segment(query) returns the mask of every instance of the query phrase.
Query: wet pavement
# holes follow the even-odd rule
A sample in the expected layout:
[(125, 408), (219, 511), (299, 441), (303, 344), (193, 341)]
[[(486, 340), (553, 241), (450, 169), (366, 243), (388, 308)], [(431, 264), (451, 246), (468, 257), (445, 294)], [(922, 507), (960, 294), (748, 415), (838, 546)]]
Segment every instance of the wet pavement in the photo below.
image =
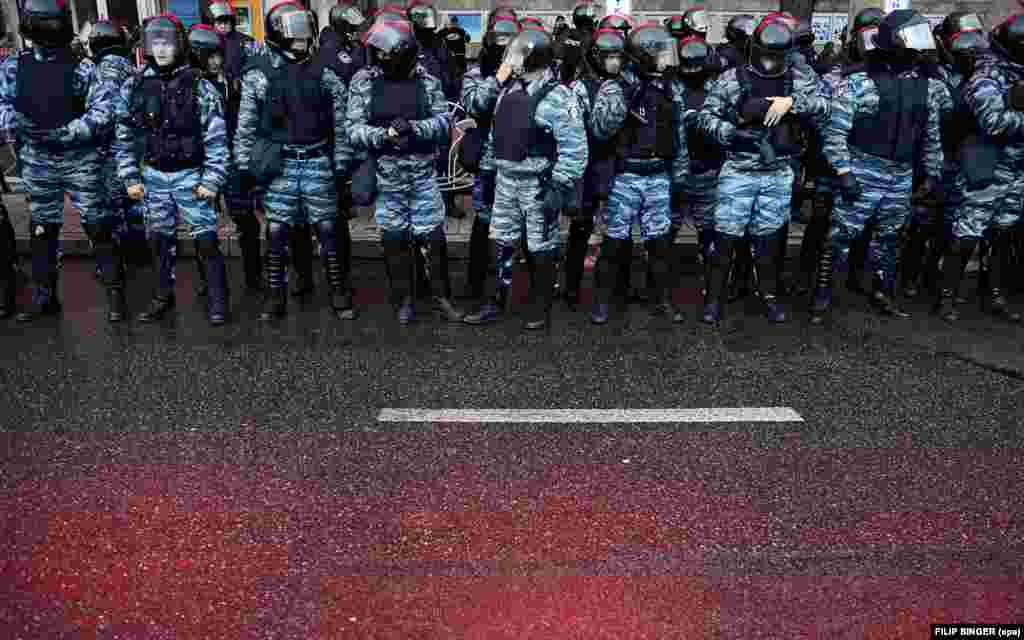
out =
[[(915, 301), (913, 319), (901, 323), (867, 313), (864, 300), (845, 294), (829, 328), (811, 328), (800, 310), (788, 326), (772, 326), (759, 315), (755, 300), (733, 305), (722, 328), (700, 325), (695, 276), (675, 293), (690, 315), (682, 326), (651, 318), (636, 304), (601, 328), (558, 305), (550, 332), (523, 334), (518, 313), (484, 329), (443, 323), (423, 304), (417, 323), (400, 329), (385, 298), (383, 267), (378, 261), (356, 262), (358, 320), (343, 324), (328, 314), (323, 286), (278, 323), (258, 322), (258, 301), (243, 296), (236, 260), (232, 324), (212, 330), (191, 290), (192, 264), (181, 261), (178, 310), (159, 325), (108, 326), (88, 261), (68, 259), (64, 271), (64, 315), (29, 327), (0, 322), (2, 408), (0, 426), (0, 638), (283, 639), (926, 638), (933, 622), (1024, 622), (1024, 328), (1000, 325), (969, 304), (962, 325), (949, 328)], [(382, 408), (467, 409), (670, 409), (713, 407), (790, 407), (803, 421), (651, 424), (394, 423), (377, 420)], [(130, 307), (141, 311), (149, 297), (141, 276), (130, 285)], [(527, 279), (518, 274), (515, 297), (522, 301)]]

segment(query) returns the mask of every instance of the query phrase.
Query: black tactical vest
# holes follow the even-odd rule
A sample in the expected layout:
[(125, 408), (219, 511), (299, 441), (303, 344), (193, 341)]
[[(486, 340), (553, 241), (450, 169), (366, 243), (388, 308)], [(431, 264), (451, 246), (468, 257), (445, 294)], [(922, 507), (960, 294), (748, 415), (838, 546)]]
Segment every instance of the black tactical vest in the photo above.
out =
[[(373, 80), (371, 91), (371, 97), (368, 110), (369, 124), (380, 127), (387, 127), (395, 119), (403, 119), (409, 122), (427, 119), (431, 116), (429, 100), (420, 78), (416, 77), (402, 80), (389, 80), (381, 75)], [(434, 142), (416, 140), (414, 136), (411, 146), (401, 151), (385, 152), (385, 155), (433, 154), (436, 146)]]
[(85, 98), (76, 96), (74, 90), (75, 74), (78, 64), (69, 52), (62, 52), (54, 61), (38, 61), (30, 49), (19, 56), (17, 73), (15, 107), (18, 112), (23, 114), (44, 129), (56, 129), (69, 123), (85, 113)]
[(329, 140), (333, 133), (333, 106), (331, 98), (323, 88), (322, 79), (325, 66), (324, 61), (316, 60), (299, 63), (284, 62), (280, 68), (274, 68), (270, 56), (259, 59), (258, 66), (268, 80), (266, 101), (261, 116), (261, 135), (277, 143), (296, 145), (311, 145)]
[(918, 144), (923, 138), (927, 122), (928, 79), (921, 77), (900, 77), (886, 70), (872, 68), (867, 71), (879, 94), (878, 113), (873, 116), (855, 118), (848, 140), (849, 145), (869, 154), (902, 163), (909, 164), (913, 162)]
[(493, 135), (496, 159), (520, 163), (528, 157), (542, 157), (554, 160), (556, 153), (556, 142), (554, 136), (536, 124), (536, 112), (541, 101), (560, 84), (556, 81), (552, 81), (539, 89), (531, 96), (525, 90), (509, 91), (504, 94), (498, 106), (493, 125)]
[[(792, 96), (793, 86), (793, 70), (788, 68), (782, 76), (775, 78), (764, 78), (750, 72), (746, 65), (741, 65), (736, 68), (737, 78), (741, 87), (741, 97), (737, 107), (740, 111), (747, 100), (761, 99), (780, 96)], [(799, 118), (790, 111), (773, 127), (753, 126), (762, 130), (769, 144), (778, 158), (785, 157), (798, 156), (802, 154), (804, 145), (804, 134)], [(739, 151), (759, 153), (759, 148), (744, 148), (734, 144), (733, 151)]]
[[(724, 162), (725, 157), (723, 149), (701, 129), (695, 119), (687, 125), (687, 148), (689, 155), (691, 174), (700, 174), (720, 169)], [(702, 111), (707, 94), (702, 81), (699, 86), (686, 85), (686, 106), (688, 110)]]
[(145, 163), (159, 170), (169, 172), (201, 167), (204, 159), (203, 137), (198, 104), (198, 85), (200, 77), (199, 71), (189, 68), (175, 73), (168, 81), (157, 77), (144, 77), (133, 97), (133, 113), (137, 123), (145, 132), (145, 144), (144, 159)]
[[(623, 127), (617, 137), (617, 156), (623, 160), (671, 159), (674, 154), (673, 104), (669, 86), (659, 88), (649, 84), (639, 87), (640, 94), (636, 101), (627, 106), (630, 110)], [(641, 121), (641, 116), (646, 122)]]

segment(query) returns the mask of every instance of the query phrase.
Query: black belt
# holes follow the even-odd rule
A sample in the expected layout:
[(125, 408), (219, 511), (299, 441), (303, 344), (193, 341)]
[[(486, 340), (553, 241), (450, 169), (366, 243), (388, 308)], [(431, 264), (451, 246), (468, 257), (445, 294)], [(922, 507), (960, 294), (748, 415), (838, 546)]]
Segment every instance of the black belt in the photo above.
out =
[(627, 159), (622, 160), (621, 171), (625, 173), (630, 173), (635, 175), (646, 176), (656, 175), (665, 172), (669, 170), (670, 164), (668, 160), (656, 158), (648, 159)]
[(328, 155), (329, 145), (325, 144), (321, 144), (311, 148), (292, 148), (282, 147), (281, 156), (284, 159), (291, 159), (302, 160), (322, 157)]

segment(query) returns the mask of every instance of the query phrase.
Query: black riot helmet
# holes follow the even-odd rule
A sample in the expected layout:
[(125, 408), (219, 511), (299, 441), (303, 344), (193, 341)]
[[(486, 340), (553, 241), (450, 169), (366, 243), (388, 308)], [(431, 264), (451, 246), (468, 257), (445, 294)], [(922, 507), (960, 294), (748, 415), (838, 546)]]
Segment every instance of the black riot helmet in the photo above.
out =
[(499, 16), (492, 24), (483, 38), (480, 56), (481, 68), (496, 69), (504, 57), (507, 47), (517, 35), (521, 32), (521, 28), (517, 20), (510, 16)]
[(332, 6), (329, 12), (329, 25), (334, 32), (341, 36), (348, 36), (350, 37), (359, 32), (365, 27), (366, 19), (361, 10), (349, 0), (339, 0), (336, 4)]
[(543, 20), (537, 17), (531, 16), (525, 16), (520, 19), (520, 24), (523, 29), (530, 29), (546, 31)]
[(297, 61), (306, 59), (311, 53), (317, 34), (316, 26), (310, 13), (297, 2), (287, 1), (273, 6), (267, 14), (265, 19), (266, 31), (266, 43), (288, 59)]
[(598, 29), (615, 29), (621, 31), (626, 38), (633, 27), (633, 22), (628, 16), (620, 14), (609, 14), (600, 21)]
[(795, 35), (793, 30), (787, 22), (775, 16), (768, 16), (762, 20), (751, 37), (749, 44), (749, 65), (753, 72), (762, 77), (778, 77), (784, 74), (788, 67), (787, 58), (787, 52), (794, 47)]
[(157, 68), (163, 70), (173, 69), (186, 62), (188, 51), (186, 36), (183, 25), (174, 14), (166, 13), (146, 19), (143, 23), (142, 32), (143, 51), (146, 61)]
[(922, 52), (936, 50), (935, 41), (930, 24), (924, 17), (914, 11), (901, 9), (893, 11), (886, 15), (879, 24), (875, 42), (880, 52), (888, 57), (913, 59)]
[(506, 50), (504, 61), (512, 67), (514, 75), (519, 76), (528, 73), (544, 70), (551, 66), (554, 60), (554, 51), (552, 39), (545, 31), (532, 28), (524, 28), (509, 44)]
[(637, 65), (641, 73), (648, 76), (659, 76), (663, 74), (674, 73), (678, 65), (678, 54), (676, 41), (664, 26), (653, 22), (647, 22), (630, 31), (625, 45), (629, 56)]
[(943, 39), (947, 38), (953, 34), (960, 32), (972, 30), (986, 31), (985, 27), (981, 19), (976, 13), (958, 11), (949, 14), (940, 25), (939, 30)]
[(599, 29), (594, 35), (593, 40), (587, 54), (589, 63), (596, 73), (603, 78), (613, 78), (618, 76), (624, 68), (626, 41), (622, 32), (615, 29)]
[(727, 24), (725, 31), (725, 37), (728, 42), (739, 48), (745, 47), (749, 38), (753, 33), (757, 25), (756, 19), (753, 15), (747, 14), (741, 14), (732, 17)]
[(424, 43), (429, 43), (434, 36), (438, 28), (439, 20), (437, 11), (430, 0), (411, 0), (407, 8), (407, 20), (412, 24), (416, 38)]
[(518, 23), (519, 18), (515, 8), (504, 6), (499, 6), (488, 12), (486, 29), (490, 29), (496, 20), (501, 19), (510, 19)]
[(854, 32), (850, 40), (849, 46), (850, 58), (852, 62), (865, 62), (872, 54), (872, 52), (877, 50), (877, 46), (875, 41), (878, 31), (878, 25), (867, 25)]
[(691, 78), (699, 76), (706, 72), (712, 55), (712, 48), (700, 37), (692, 36), (680, 40), (678, 44), (678, 51), (679, 65), (678, 72), (681, 77)]
[(873, 7), (869, 7), (861, 10), (855, 15), (851, 29), (854, 33), (859, 30), (871, 26), (878, 26), (881, 22), (885, 15), (881, 9)]
[(582, 31), (591, 32), (596, 29), (598, 22), (598, 16), (600, 11), (595, 2), (585, 1), (577, 4), (574, 8), (572, 14), (572, 21), (574, 28)]
[(131, 54), (127, 34), (116, 24), (109, 20), (99, 20), (93, 26), (89, 35), (89, 50), (97, 63), (104, 57), (111, 54), (126, 58)]
[(942, 34), (941, 41), (941, 51), (948, 64), (952, 64), (963, 75), (968, 76), (973, 73), (977, 56), (990, 48), (989, 40), (984, 31), (977, 29), (967, 29), (947, 35)]
[(205, 24), (195, 24), (189, 29), (188, 38), (191, 66), (206, 73), (209, 69), (209, 61), (212, 56), (218, 54), (223, 58), (225, 50), (225, 43), (222, 35), (209, 25)]
[(370, 63), (380, 67), (385, 77), (393, 80), (406, 79), (410, 77), (416, 65), (419, 46), (411, 24), (406, 21), (385, 21), (373, 25), (367, 32), (364, 38), (364, 44), (367, 49)]
[(20, 4), (19, 22), (21, 35), (32, 42), (34, 46), (51, 47), (65, 47), (71, 44), (74, 38), (74, 33), (70, 8), (65, 0), (23, 0)]
[(1010, 16), (995, 28), (992, 33), (992, 42), (1002, 49), (1010, 60), (1019, 64), (1024, 64), (1024, 13)]
[(380, 7), (372, 14), (372, 23), (375, 24), (392, 21), (404, 22), (407, 20), (406, 13), (406, 9), (399, 5), (393, 4), (388, 4)]
[(678, 37), (689, 37), (693, 36), (706, 40), (710, 25), (709, 15), (704, 6), (693, 6), (683, 12), (682, 17), (683, 28)]
[(207, 23), (214, 26), (219, 22), (227, 22), (233, 28), (237, 28), (237, 16), (234, 7), (230, 2), (223, 0), (218, 0), (210, 3), (208, 11)]

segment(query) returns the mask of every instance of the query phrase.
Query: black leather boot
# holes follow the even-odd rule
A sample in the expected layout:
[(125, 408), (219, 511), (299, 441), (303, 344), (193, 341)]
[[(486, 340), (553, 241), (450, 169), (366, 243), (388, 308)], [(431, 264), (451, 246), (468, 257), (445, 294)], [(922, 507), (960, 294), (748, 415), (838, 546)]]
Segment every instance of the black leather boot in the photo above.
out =
[(303, 297), (313, 292), (315, 288), (313, 270), (313, 244), (310, 224), (293, 225), (290, 232), (291, 257), (295, 275), (295, 284), (290, 294), (294, 297)]
[(226, 263), (220, 247), (219, 239), (214, 232), (196, 239), (197, 244), (203, 256), (206, 269), (208, 286), (207, 307), (208, 320), (213, 327), (223, 325), (227, 321), (229, 293), (227, 276)]
[(585, 264), (589, 243), (589, 239), (593, 232), (594, 226), (592, 214), (581, 218), (572, 219), (570, 226), (567, 243), (566, 257), (564, 262), (565, 280), (564, 298), (571, 309), (574, 309), (579, 302), (579, 293), (585, 269)]
[(991, 314), (1005, 321), (1016, 324), (1020, 322), (1022, 317), (1020, 313), (1010, 308), (1006, 297), (1005, 278), (1009, 265), (1010, 260), (1012, 237), (1012, 228), (994, 227), (992, 231), (992, 251), (989, 270), (989, 278), (988, 307)]
[(264, 294), (264, 304), (260, 316), (260, 320), (270, 320), (284, 316), (287, 312), (287, 264), (291, 230), (288, 225), (271, 222), (268, 227), (268, 248), (264, 268), (265, 283)]
[(443, 227), (439, 226), (433, 230), (428, 239), (428, 254), (430, 265), (431, 287), (434, 308), (440, 316), (450, 322), (461, 322), (466, 314), (452, 303), (449, 273), (449, 263), (446, 236)]
[(728, 277), (733, 265), (733, 254), (741, 247), (748, 246), (741, 237), (726, 234), (718, 233), (712, 246), (707, 289), (702, 317), (703, 323), (716, 324), (722, 319), (722, 300), (726, 293)]
[(156, 234), (149, 239), (153, 256), (154, 284), (154, 291), (153, 296), (146, 310), (139, 314), (138, 320), (145, 323), (156, 322), (175, 306), (174, 285), (174, 274), (177, 246), (177, 238)]
[(408, 324), (415, 318), (415, 310), (412, 280), (414, 267), (413, 244), (404, 234), (398, 233), (392, 234), (385, 232), (382, 242), (385, 258), (387, 262), (391, 281), (391, 297), (393, 302), (398, 309), (397, 317), (400, 324)]
[(123, 259), (120, 248), (114, 239), (113, 230), (113, 222), (84, 225), (85, 230), (93, 242), (94, 250), (101, 274), (101, 281), (106, 291), (108, 314), (108, 321), (112, 323), (124, 321), (126, 310), (124, 287), (124, 268)]
[(232, 211), (231, 216), (236, 226), (242, 259), (246, 289), (251, 292), (261, 291), (263, 284), (261, 246), (260, 237), (260, 223), (252, 209)]
[(57, 291), (58, 273), (56, 255), (59, 241), (60, 225), (52, 224), (32, 224), (33, 234), (31, 240), (33, 293), (31, 303), (16, 316), (17, 322), (31, 322), (45, 315), (56, 315), (62, 310)]
[(621, 280), (625, 271), (624, 263), (630, 261), (632, 256), (632, 239), (618, 240), (606, 236), (603, 242), (594, 273), (595, 284), (593, 294), (593, 305), (591, 315), (591, 322), (599, 325), (607, 323), (610, 315), (611, 303), (615, 291), (620, 290)]
[(467, 284), (466, 297), (477, 301), (483, 298), (484, 292), (484, 282), (488, 274), (490, 260), (489, 251), (490, 244), (488, 239), (489, 227), (489, 222), (483, 221), (478, 217), (474, 219), (470, 237), (466, 277)]
[(781, 323), (787, 321), (787, 316), (781, 302), (778, 298), (780, 284), (777, 278), (778, 255), (782, 250), (785, 240), (785, 227), (773, 233), (762, 236), (752, 236), (751, 240), (755, 263), (757, 268), (757, 284), (761, 300), (764, 305), (766, 317), (772, 322)]
[(548, 324), (554, 291), (553, 286), (556, 271), (555, 264), (555, 252), (535, 252), (532, 257), (532, 266), (534, 273), (533, 281), (530, 291), (530, 307), (528, 316), (523, 327), (528, 330), (539, 330), (545, 328)]

